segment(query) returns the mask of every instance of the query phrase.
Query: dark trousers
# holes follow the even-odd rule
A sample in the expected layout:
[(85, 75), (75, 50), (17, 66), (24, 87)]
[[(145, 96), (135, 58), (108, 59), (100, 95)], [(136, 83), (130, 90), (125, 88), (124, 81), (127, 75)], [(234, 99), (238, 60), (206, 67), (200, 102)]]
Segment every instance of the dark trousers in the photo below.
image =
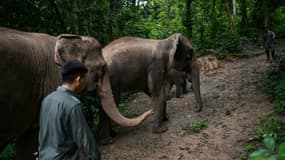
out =
[(267, 56), (267, 60), (270, 60), (270, 56), (271, 54), (271, 59), (274, 60), (275, 60), (275, 56), (276, 58), (275, 53), (275, 49), (272, 47), (268, 47), (267, 49), (266, 47), (266, 51), (265, 49)]

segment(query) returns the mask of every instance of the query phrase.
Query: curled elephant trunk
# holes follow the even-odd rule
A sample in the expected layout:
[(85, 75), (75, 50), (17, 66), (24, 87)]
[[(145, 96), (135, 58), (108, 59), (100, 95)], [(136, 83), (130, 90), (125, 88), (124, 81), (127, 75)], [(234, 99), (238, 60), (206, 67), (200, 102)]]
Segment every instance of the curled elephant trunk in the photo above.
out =
[(143, 122), (147, 117), (153, 113), (152, 110), (149, 110), (143, 113), (143, 114), (136, 118), (132, 118), (132, 119), (124, 117), (119, 111), (115, 102), (113, 96), (110, 84), (109, 76), (108, 73), (106, 73), (102, 81), (101, 85), (99, 85), (98, 90), (99, 95), (101, 100), (101, 104), (103, 109), (108, 116), (114, 121), (120, 125), (125, 126), (136, 126)]
[(195, 110), (196, 112), (200, 112), (201, 111), (203, 107), (203, 103), (201, 99), (200, 86), (200, 81), (199, 68), (197, 62), (196, 64), (196, 59), (191, 61), (194, 63), (192, 63), (191, 72), (191, 78), (193, 90), (195, 97), (197, 105), (196, 107), (195, 105)]

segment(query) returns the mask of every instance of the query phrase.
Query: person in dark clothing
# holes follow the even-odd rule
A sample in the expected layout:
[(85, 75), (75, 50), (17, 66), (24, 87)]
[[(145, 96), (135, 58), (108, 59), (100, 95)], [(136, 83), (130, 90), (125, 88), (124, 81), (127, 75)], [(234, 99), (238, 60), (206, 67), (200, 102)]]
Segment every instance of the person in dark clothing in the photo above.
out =
[(79, 160), (83, 154), (84, 159), (93, 160), (100, 160), (100, 154), (97, 149), (95, 140), (90, 129), (87, 124), (82, 111), (82, 104), (76, 96), (76, 94), (81, 92), (85, 85), (85, 76), (88, 71), (86, 67), (78, 61), (72, 61), (64, 63), (61, 69), (62, 85), (57, 88), (57, 90), (51, 93), (43, 100), (40, 113), (39, 147), (39, 160)]
[(269, 62), (270, 58), (270, 56), (271, 54), (271, 58), (274, 59), (275, 59), (274, 41), (275, 37), (275, 33), (272, 31), (270, 31), (268, 27), (265, 27), (263, 38), (263, 46), (265, 49), (265, 51), (267, 55), (267, 59)]

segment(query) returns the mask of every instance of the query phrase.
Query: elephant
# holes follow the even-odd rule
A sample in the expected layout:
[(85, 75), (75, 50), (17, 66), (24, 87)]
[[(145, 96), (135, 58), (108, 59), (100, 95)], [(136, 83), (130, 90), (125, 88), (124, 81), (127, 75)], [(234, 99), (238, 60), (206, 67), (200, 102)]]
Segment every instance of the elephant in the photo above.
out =
[[(154, 121), (152, 129), (153, 133), (161, 133), (167, 131), (167, 127), (163, 122), (168, 119), (166, 115), (166, 103), (165, 88), (168, 71), (172, 68), (181, 71), (186, 72), (190, 74), (197, 103), (195, 110), (198, 112), (202, 110), (203, 105), (200, 93), (200, 84), (199, 69), (193, 47), (188, 39), (180, 33), (176, 33), (165, 39), (160, 40), (154, 39), (146, 39), (135, 37), (123, 37), (113, 41), (102, 49), (103, 56), (107, 63), (109, 70), (112, 91), (116, 102), (119, 102), (120, 98), (136, 92), (143, 92), (151, 97), (151, 103), (154, 114)], [(112, 139), (112, 129), (110, 123), (110, 119), (104, 114), (99, 114), (100, 138), (101, 139)]]
[(167, 81), (165, 90), (166, 92), (167, 100), (170, 100), (171, 98), (170, 92), (174, 84), (176, 87), (176, 98), (182, 98), (182, 95), (188, 93), (187, 86), (187, 81), (191, 82), (191, 76), (185, 72), (178, 71), (174, 69), (170, 69), (170, 70), (167, 75)]
[(0, 83), (0, 149), (4, 149), (5, 145), (12, 141), (16, 142), (16, 159), (33, 159), (33, 152), (37, 151), (38, 141), (38, 136), (39, 114), (42, 99), (49, 93), (55, 90), (57, 86), (61, 84), (60, 75), (60, 65), (69, 60), (77, 59), (84, 64), (88, 69), (87, 78), (87, 85), (84, 89), (84, 94), (94, 96), (98, 96), (102, 106), (107, 115), (113, 120), (121, 125), (128, 126), (135, 126), (141, 123), (145, 118), (151, 114), (151, 110), (146, 112), (136, 118), (130, 119), (126, 118), (120, 114), (114, 101), (110, 84), (108, 68), (106, 63), (102, 55), (102, 48), (99, 42), (93, 37), (63, 34), (57, 38), (46, 34), (26, 32), (0, 27), (0, 56), (1, 54), (0, 65), (1, 76)]

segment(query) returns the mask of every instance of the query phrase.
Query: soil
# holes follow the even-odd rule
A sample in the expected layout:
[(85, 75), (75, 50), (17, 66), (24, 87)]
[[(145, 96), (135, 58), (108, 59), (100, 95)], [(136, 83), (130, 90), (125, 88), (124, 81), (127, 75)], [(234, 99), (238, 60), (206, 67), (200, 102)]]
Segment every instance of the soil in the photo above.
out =
[[(114, 144), (99, 146), (103, 160), (236, 160), (241, 159), (247, 156), (245, 145), (252, 136), (253, 126), (256, 123), (258, 115), (267, 115), (272, 113), (272, 107), (269, 99), (265, 93), (262, 79), (268, 67), (266, 60), (266, 54), (254, 56), (248, 56), (251, 58), (235, 59), (228, 61), (219, 61), (219, 68), (209, 73), (201, 75), (201, 90), (204, 106), (202, 112), (196, 113), (193, 108), (196, 104), (193, 92), (190, 92), (182, 98), (173, 98), (167, 102), (167, 112), (170, 119), (165, 123), (168, 127), (168, 131), (161, 134), (156, 134), (152, 133), (152, 118), (147, 119), (144, 123), (137, 127), (130, 128), (118, 127), (116, 129), (118, 135)], [(132, 112), (137, 115), (150, 108), (150, 100), (146, 95), (139, 93), (134, 100), (129, 103)], [(208, 120), (208, 125), (198, 133), (194, 133), (186, 129), (187, 124), (204, 118)], [(246, 53), (251, 53), (262, 52), (261, 48), (255, 47), (246, 49)]]

